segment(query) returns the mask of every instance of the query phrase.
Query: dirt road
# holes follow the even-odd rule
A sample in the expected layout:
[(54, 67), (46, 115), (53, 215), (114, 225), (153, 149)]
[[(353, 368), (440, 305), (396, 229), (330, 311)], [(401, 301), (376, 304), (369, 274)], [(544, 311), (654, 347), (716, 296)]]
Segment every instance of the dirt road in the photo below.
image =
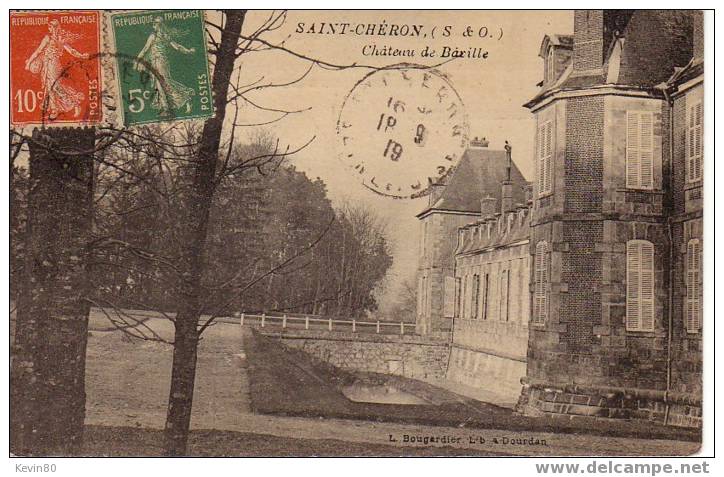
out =
[[(402, 446), (450, 446), (473, 450), (518, 455), (683, 455), (694, 453), (700, 447), (698, 443), (663, 440), (649, 440), (541, 433), (527, 433), (361, 421), (256, 415), (250, 412), (249, 407), (241, 326), (229, 324), (219, 324), (208, 329), (200, 346), (194, 407), (191, 424), (193, 429), (212, 429), (254, 433), (273, 436), (312, 439), (331, 439), (348, 442)], [(106, 332), (93, 331), (88, 344), (87, 379), (87, 425), (124, 426), (161, 429), (164, 423), (171, 364), (171, 345), (146, 341), (128, 341), (120, 331)], [(147, 324), (163, 337), (170, 338), (172, 334), (172, 323), (161, 319), (150, 319)], [(103, 318), (94, 315), (91, 325), (95, 322)]]

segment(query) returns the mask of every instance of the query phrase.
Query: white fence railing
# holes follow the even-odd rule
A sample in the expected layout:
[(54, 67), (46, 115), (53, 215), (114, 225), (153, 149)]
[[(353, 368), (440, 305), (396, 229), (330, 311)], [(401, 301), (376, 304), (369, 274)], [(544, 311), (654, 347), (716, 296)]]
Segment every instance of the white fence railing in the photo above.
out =
[(291, 328), (308, 330), (312, 329), (332, 331), (350, 331), (354, 333), (398, 334), (402, 335), (414, 332), (415, 324), (402, 322), (376, 321), (340, 320), (331, 317), (325, 318), (315, 315), (290, 315), (256, 314), (242, 313), (237, 316), (241, 326), (277, 327), (284, 329)]

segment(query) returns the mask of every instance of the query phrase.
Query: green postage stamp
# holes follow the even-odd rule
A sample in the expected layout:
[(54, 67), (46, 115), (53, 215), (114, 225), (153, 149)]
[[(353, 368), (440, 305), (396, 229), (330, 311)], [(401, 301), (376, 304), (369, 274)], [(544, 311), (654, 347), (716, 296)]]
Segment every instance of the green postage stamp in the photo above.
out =
[(156, 10), (113, 14), (111, 18), (123, 122), (126, 126), (147, 123), (209, 117), (213, 115), (213, 107), (206, 44), (203, 10)]

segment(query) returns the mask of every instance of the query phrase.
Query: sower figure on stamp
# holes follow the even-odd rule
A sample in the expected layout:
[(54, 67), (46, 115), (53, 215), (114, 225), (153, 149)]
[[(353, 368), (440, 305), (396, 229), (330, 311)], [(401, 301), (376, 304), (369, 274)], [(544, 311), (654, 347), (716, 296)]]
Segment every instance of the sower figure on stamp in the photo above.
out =
[(58, 21), (54, 19), (48, 24), (48, 34), (44, 36), (37, 48), (25, 62), (25, 69), (35, 74), (40, 74), (44, 96), (44, 108), (48, 113), (48, 118), (52, 120), (56, 119), (60, 113), (73, 111), (73, 117), (78, 117), (80, 113), (80, 105), (84, 98), (84, 94), (71, 86), (63, 77), (64, 70), (61, 60), (64, 50), (76, 58), (89, 59), (88, 53), (80, 53), (70, 46), (70, 42), (81, 37), (61, 28)]
[(164, 25), (161, 17), (156, 17), (154, 21), (154, 30), (149, 36), (144, 46), (137, 56), (138, 60), (134, 68), (140, 72), (152, 69), (151, 74), (154, 79), (155, 95), (152, 105), (164, 115), (169, 115), (175, 110), (184, 107), (187, 114), (191, 111), (191, 99), (194, 94), (194, 90), (172, 78), (169, 58), (170, 48), (185, 54), (191, 54), (195, 52), (195, 48), (186, 48), (175, 41), (181, 33)]

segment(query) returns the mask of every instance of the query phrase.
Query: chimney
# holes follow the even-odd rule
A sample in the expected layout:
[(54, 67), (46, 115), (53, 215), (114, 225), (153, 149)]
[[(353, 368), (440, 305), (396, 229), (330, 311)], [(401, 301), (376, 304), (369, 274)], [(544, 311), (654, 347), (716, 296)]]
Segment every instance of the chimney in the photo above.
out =
[(575, 10), (574, 15), (574, 32), (573, 65), (574, 71), (583, 71), (597, 69), (602, 67), (604, 50), (603, 47), (603, 10)]
[(574, 14), (574, 32), (573, 65), (574, 72), (600, 69), (603, 65), (605, 57), (615, 38), (623, 34), (634, 10), (612, 10), (576, 10)]
[(470, 142), (470, 146), (476, 148), (487, 148), (489, 144), (489, 142), (485, 137), (481, 138), (476, 137), (472, 140)]
[(506, 213), (514, 210), (515, 208), (513, 201), (513, 184), (511, 180), (507, 180), (502, 182), (502, 194), (501, 209), (501, 213)]
[(693, 57), (696, 58), (703, 59), (704, 55), (704, 35), (703, 12), (699, 11), (695, 11), (693, 14)]
[(497, 199), (494, 197), (488, 196), (481, 199), (481, 217), (486, 218), (494, 216), (496, 211)]
[(506, 178), (502, 183), (502, 188), (501, 213), (505, 213), (514, 210), (513, 197), (513, 184), (511, 179), (512, 157), (512, 147), (506, 139), (505, 144), (505, 149), (507, 162), (506, 171)]
[(430, 179), (428, 179), (428, 186), (429, 190), (428, 199), (428, 206), (432, 207), (442, 195), (445, 189), (445, 184), (434, 182)]

